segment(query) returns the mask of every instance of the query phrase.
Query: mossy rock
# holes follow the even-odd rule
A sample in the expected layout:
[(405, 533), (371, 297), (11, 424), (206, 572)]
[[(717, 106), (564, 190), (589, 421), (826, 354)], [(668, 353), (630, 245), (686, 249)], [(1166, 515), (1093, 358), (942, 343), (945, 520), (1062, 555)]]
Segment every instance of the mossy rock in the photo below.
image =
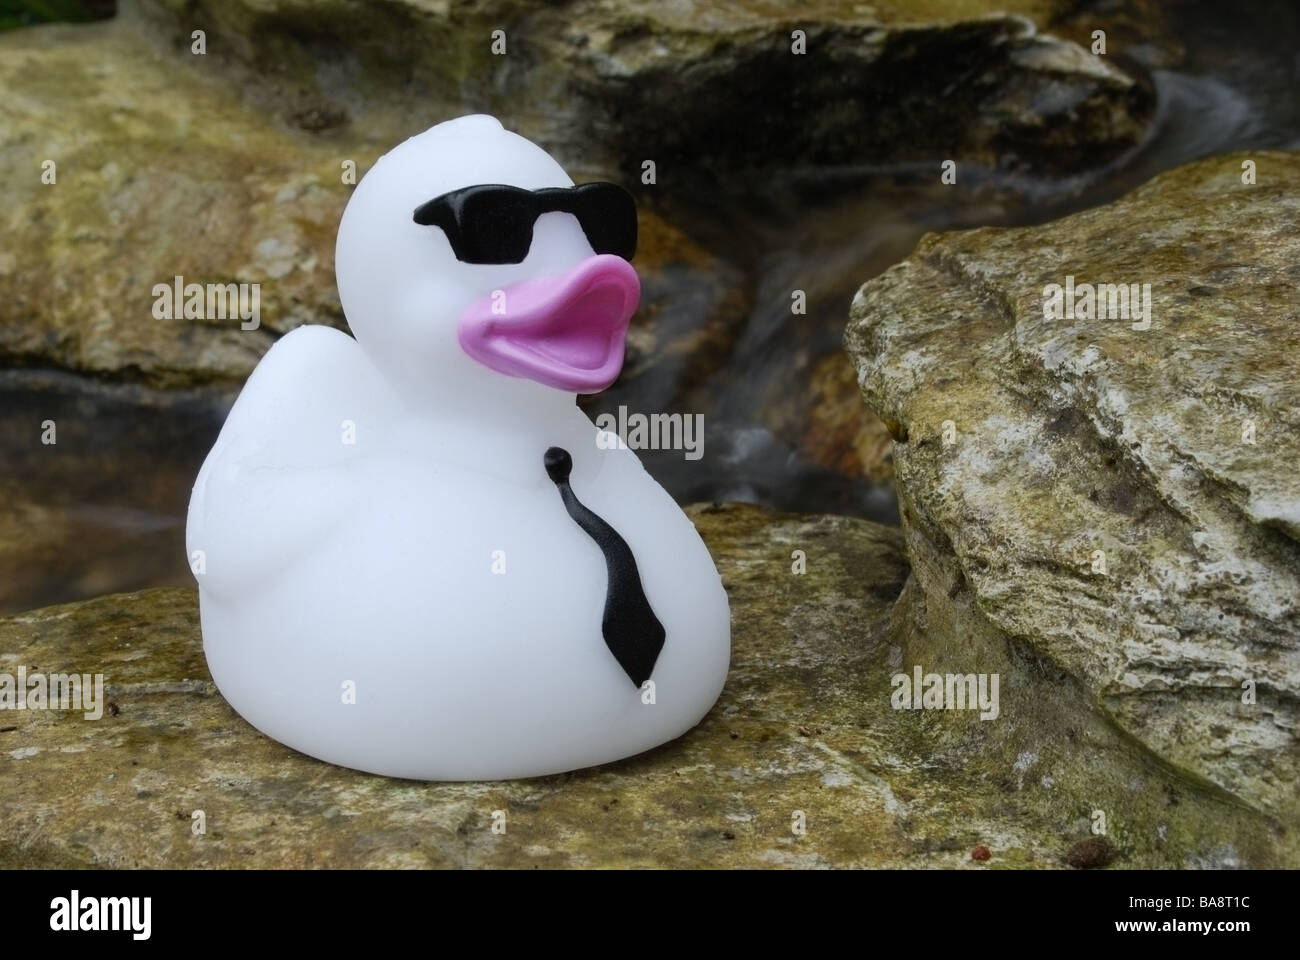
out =
[[(848, 518), (781, 515), (746, 506), (703, 506), (689, 511), (717, 560), (733, 606), (733, 663), (723, 697), (700, 725), (675, 742), (611, 765), (527, 781), (445, 784), (391, 780), (321, 763), (266, 739), (235, 714), (214, 689), (203, 660), (194, 590), (165, 588), (54, 607), (0, 620), (0, 670), (103, 672), (112, 706), (99, 721), (55, 710), (0, 713), (0, 866), (147, 867), (969, 867), (1066, 867), (1091, 834), (1091, 810), (1106, 808), (1115, 866), (1188, 866), (1197, 863), (1294, 864), (1294, 851), (1263, 816), (1172, 772), (1034, 670), (1007, 664), (1004, 680), (1018, 720), (993, 724), (946, 712), (893, 710), (890, 677), (900, 669), (900, 640), (891, 624), (894, 600), (907, 575), (898, 530)], [(1063, 719), (1041, 728), (1034, 717), (1052, 711), (1075, 717), (1074, 741), (1053, 743)], [(506, 833), (492, 832), (495, 811), (504, 811)], [(803, 551), (807, 572), (796, 573), (794, 551)], [(971, 856), (979, 844), (990, 848), (988, 860)], [(206, 832), (193, 832), (201, 809)]]
[[(915, 624), (934, 619), (932, 656), (954, 657), (956, 637), (980, 664), (1015, 655), (1068, 679), (1080, 697), (1165, 762), (1294, 827), (1300, 820), (1300, 405), (1300, 317), (1294, 299), (1300, 256), (1300, 153), (1263, 152), (1209, 158), (1171, 171), (1109, 205), (1037, 227), (978, 230), (926, 238), (910, 258), (862, 287), (854, 303), (847, 338), (868, 406), (895, 429), (893, 459), (913, 578), (907, 593)], [(1069, 276), (1078, 284), (1149, 285), (1152, 311), (1144, 318), (1111, 314), (1108, 290), (1103, 317), (1081, 305), (1067, 317), (1050, 316), (1045, 305)]]

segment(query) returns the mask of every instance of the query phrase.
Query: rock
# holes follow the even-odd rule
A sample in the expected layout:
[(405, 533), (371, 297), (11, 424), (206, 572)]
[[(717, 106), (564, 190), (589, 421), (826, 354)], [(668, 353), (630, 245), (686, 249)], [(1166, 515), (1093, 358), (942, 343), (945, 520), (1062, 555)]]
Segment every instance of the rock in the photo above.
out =
[[(912, 573), (899, 612), (900, 624), (935, 662), (1025, 663), (1164, 762), (1289, 825), (1298, 821), (1300, 687), (1300, 320), (1294, 301), (1300, 252), (1292, 227), (1300, 216), (1300, 154), (1260, 153), (1210, 158), (1170, 172), (1110, 205), (1033, 228), (979, 230), (926, 238), (910, 258), (864, 286), (854, 302), (846, 339), (868, 404), (893, 429), (895, 474)], [(1045, 288), (1069, 276), (1077, 283), (1151, 284), (1150, 329), (1134, 329), (1131, 319), (1044, 319)], [(1245, 159), (1258, 163), (1258, 185), (1241, 183)], [(1038, 707), (1042, 722), (1060, 730), (1058, 711)]]
[[(160, 388), (243, 380), (277, 335), (305, 322), (343, 323), (331, 271), (334, 232), (348, 189), (340, 179), (341, 160), (354, 158), (362, 168), (377, 155), (312, 141), (245, 107), (218, 70), (201, 68), (209, 61), (161, 56), (128, 20), (82, 26), (49, 26), (0, 35), (0, 82), (8, 94), (0, 101), (0, 168), (15, 181), (15, 194), (1, 216), (9, 242), (0, 256), (0, 359), (13, 366), (48, 366)], [(241, 330), (241, 319), (160, 319), (154, 316), (155, 284), (171, 284), (177, 275), (192, 283), (260, 283), (260, 326)], [(53, 162), (54, 183), (42, 183), (44, 163)]]
[[(997, 865), (1061, 867), (1072, 844), (1089, 836), (1089, 812), (1098, 804), (1112, 810), (1111, 835), (1120, 838), (1117, 865), (1141, 867), (1213, 863), (1228, 850), (1234, 862), (1263, 867), (1295, 862), (1295, 840), (1277, 836), (1263, 816), (1167, 770), (1101, 720), (1080, 714), (1069, 745), (1035, 722), (983, 723), (942, 712), (890, 709), (891, 676), (900, 665), (890, 609), (906, 574), (898, 531), (850, 518), (780, 515), (750, 507), (700, 507), (690, 510), (716, 559), (733, 603), (733, 664), (723, 697), (699, 727), (669, 745), (615, 764), (553, 777), (496, 783), (428, 784), (365, 775), (311, 760), (261, 736), (225, 705), (210, 681), (202, 655), (194, 590), (164, 588), (53, 607), (0, 620), (0, 674), (26, 670), (102, 672), (112, 705), (98, 721), (70, 711), (0, 710), (0, 867), (439, 867), (942, 866), (983, 868), (969, 853), (978, 842), (998, 851)], [(1015, 675), (1014, 703), (1051, 702), (1057, 681), (1026, 670)], [(506, 834), (492, 833), (493, 811), (505, 811)], [(805, 551), (806, 574), (791, 572), (795, 550)], [(199, 809), (207, 832), (192, 832)]]
[[(725, 175), (761, 156), (767, 170), (791, 164), (933, 162), (938, 143), (974, 165), (1011, 152), (1043, 174), (1102, 164), (1137, 141), (1152, 108), (1138, 81), (1060, 41), (1038, 35), (1025, 17), (1001, 16), (972, 21), (949, 13), (922, 27), (889, 4), (874, 19), (829, 8), (807, 18), (808, 61), (789, 53), (789, 16), (755, 6), (685, 17), (656, 3), (595, 0), (557, 9), (490, 0), (443, 10), (412, 2), (358, 5), (340, 0), (305, 7), (291, 2), (184, 3), (147, 0), (104, 23), (39, 27), (0, 35), (0, 173), (11, 188), (2, 226), (12, 241), (0, 255), (0, 360), (24, 366), (47, 365), (161, 387), (242, 380), (277, 336), (304, 322), (344, 324), (332, 276), (334, 231), (349, 190), (343, 167), (351, 162), (358, 178), (386, 147), (438, 120), (476, 108), (497, 112), (509, 126), (544, 143), (567, 167), (641, 183), (642, 161), (652, 156), (664, 172), (643, 199)], [(153, 288), (179, 275), (191, 283), (260, 283), (260, 326), (242, 330), (238, 320), (155, 319)], [(978, 75), (939, 99), (941, 109), (915, 110), (914, 97), (878, 103), (853, 91), (885, 89), (902, 72), (949, 88), (953, 77), (930, 68), (957, 57), (981, 63)], [(489, 48), (493, 29), (507, 30), (508, 55), (494, 57)], [(800, 68), (817, 56), (836, 60), (836, 70)], [(726, 299), (707, 294), (699, 305), (728, 310)], [(205, 54), (194, 54), (193, 30), (205, 30)], [(45, 161), (55, 162), (56, 183), (42, 182)], [(793, 109), (768, 109), (777, 94)], [(673, 232), (648, 229), (650, 240)], [(971, 96), (992, 112), (973, 110)]]
[(853, 367), (840, 352), (819, 359), (811, 376), (812, 394), (810, 398), (800, 398), (802, 421), (791, 433), (791, 439), (804, 438), (814, 461), (844, 476), (862, 477), (878, 483), (888, 482), (892, 475), (892, 442), (886, 426), (861, 403), (856, 388), (856, 375)]
[(1073, 845), (1067, 853), (1065, 859), (1069, 866), (1081, 869), (1094, 869), (1108, 865), (1114, 859), (1114, 850), (1105, 836), (1093, 836), (1080, 841)]
[[(675, 184), (733, 176), (737, 171), (813, 165), (923, 163), (931, 167), (940, 154), (990, 168), (1011, 161), (1050, 175), (1088, 170), (1137, 144), (1153, 110), (1149, 88), (1073, 43), (1037, 33), (1037, 27), (1073, 10), (1070, 3), (1020, 0), (1010, 3), (937, 2), (921, 12), (904, 0), (861, 6), (821, 2), (795, 14), (775, 3), (736, 4), (707, 10), (643, 0), (587, 0), (551, 6), (484, 0), (439, 9), (411, 0), (358, 7), (343, 0), (313, 4), (310, 10), (288, 0), (180, 3), (175, 0), (145, 0), (141, 11), (174, 45), (187, 48), (195, 25), (207, 28), (212, 48), (256, 70), (277, 104), (303, 97), (335, 104), (369, 132), (381, 129), (415, 105), (468, 99), (495, 113), (518, 116), (524, 133), (589, 163), (593, 149), (605, 149), (629, 178), (652, 158)], [(492, 52), (494, 30), (505, 51)]]
[(1074, 42), (1084, 49), (1090, 49), (1097, 40), (1094, 32), (1100, 28), (1105, 34), (1106, 55), (1134, 59), (1151, 68), (1172, 68), (1180, 64), (1186, 56), (1186, 50), (1180, 36), (1188, 31), (1179, 29), (1180, 21), (1186, 14), (1156, 0), (1130, 0), (1123, 4), (1077, 6), (1072, 10), (1062, 10), (1050, 25), (1052, 33)]

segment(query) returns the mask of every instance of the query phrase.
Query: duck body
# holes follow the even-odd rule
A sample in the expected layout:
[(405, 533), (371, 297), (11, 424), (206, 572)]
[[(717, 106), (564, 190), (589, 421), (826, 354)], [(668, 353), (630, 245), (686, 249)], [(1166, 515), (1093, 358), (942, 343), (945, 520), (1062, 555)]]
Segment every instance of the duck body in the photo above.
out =
[[(217, 687), (236, 711), (266, 735), (322, 760), (378, 774), (429, 780), (501, 779), (555, 773), (628, 757), (677, 737), (700, 721), (721, 692), (729, 662), (730, 620), (726, 595), (712, 560), (689, 519), (626, 447), (607, 441), (564, 391), (455, 361), (451, 375), (416, 382), (395, 372), (410, 351), (377, 351), (335, 329), (307, 326), (285, 335), (264, 357), (237, 401), (194, 486), (187, 527), (187, 549), (197, 566), (205, 656)], [(553, 446), (572, 456), (571, 490), (625, 541), (664, 640), (647, 683), (635, 683), (607, 646), (603, 618), (611, 577), (603, 550), (571, 516), (543, 462)], [(536, 265), (515, 275), (523, 281), (542, 272)], [(340, 230), (340, 288), (346, 295)], [(471, 394), (447, 403), (457, 385)]]

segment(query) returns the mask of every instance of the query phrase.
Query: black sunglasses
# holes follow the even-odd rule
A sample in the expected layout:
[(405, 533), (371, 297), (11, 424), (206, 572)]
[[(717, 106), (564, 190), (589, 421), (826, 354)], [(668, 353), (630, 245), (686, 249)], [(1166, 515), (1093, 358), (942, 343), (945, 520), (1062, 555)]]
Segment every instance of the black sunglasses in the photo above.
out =
[(635, 201), (627, 191), (612, 182), (593, 182), (565, 188), (545, 188), (531, 191), (508, 185), (488, 184), (470, 186), (444, 194), (417, 207), (412, 218), (416, 224), (440, 227), (445, 233), (458, 260), (474, 264), (506, 264), (523, 262), (531, 247), (534, 222), (544, 212), (559, 211), (575, 215), (595, 253), (611, 253), (630, 260), (636, 251), (637, 233)]

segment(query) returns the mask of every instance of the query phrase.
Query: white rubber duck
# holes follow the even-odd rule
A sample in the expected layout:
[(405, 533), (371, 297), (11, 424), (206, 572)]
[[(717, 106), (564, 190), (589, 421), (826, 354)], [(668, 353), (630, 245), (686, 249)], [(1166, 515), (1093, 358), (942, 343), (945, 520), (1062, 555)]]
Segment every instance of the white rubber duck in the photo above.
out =
[(187, 551), (198, 581), (204, 649), (213, 678), (229, 704), (263, 733), (305, 753), (336, 764), (390, 776), (434, 780), (500, 779), (557, 773), (627, 757), (682, 735), (708, 712), (726, 680), (730, 648), (730, 609), (714, 563), (690, 521), (629, 450), (599, 433), (574, 400), (609, 386), (622, 366), (625, 332), (640, 293), (629, 258), (636, 241), (632, 198), (610, 183), (577, 187), (545, 151), (478, 114), (437, 125), (385, 154), (356, 186), (338, 229), (335, 275), (354, 338), (325, 326), (298, 327), (275, 344), (249, 377), (197, 479), (188, 511)]

